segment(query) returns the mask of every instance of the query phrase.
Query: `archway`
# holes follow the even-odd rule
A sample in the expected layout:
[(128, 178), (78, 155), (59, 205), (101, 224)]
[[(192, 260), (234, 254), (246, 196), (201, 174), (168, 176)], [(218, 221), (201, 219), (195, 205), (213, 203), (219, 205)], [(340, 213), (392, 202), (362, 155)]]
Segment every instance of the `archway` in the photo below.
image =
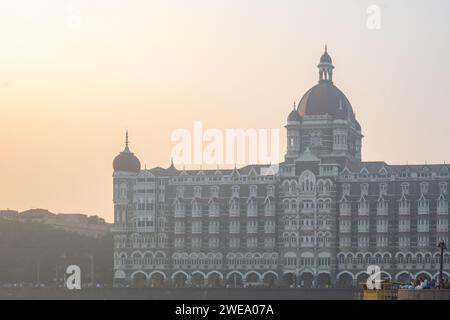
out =
[(411, 274), (407, 272), (405, 272), (401, 273), (401, 274), (397, 276), (397, 281), (404, 284), (409, 283), (410, 283), (412, 279)]
[(263, 277), (263, 282), (265, 286), (270, 287), (270, 288), (275, 287), (277, 278), (278, 278), (276, 274), (271, 272), (267, 272)]
[(187, 275), (183, 272), (179, 272), (175, 274), (174, 279), (174, 287), (177, 288), (182, 288), (186, 287), (187, 283)]
[(357, 283), (356, 284), (359, 289), (360, 285), (364, 284), (366, 283), (368, 278), (369, 278), (369, 274), (365, 272), (361, 272), (363, 273), (358, 274), (356, 280)]
[(246, 284), (250, 286), (258, 286), (260, 283), (260, 276), (255, 272), (251, 272), (246, 275)]
[(214, 272), (210, 274), (209, 274), (207, 278), (208, 287), (217, 288), (222, 286), (222, 277), (219, 273), (215, 272)]
[(353, 277), (348, 273), (343, 273), (338, 277), (336, 287), (342, 289), (348, 289), (353, 288)]
[(331, 288), (331, 276), (327, 273), (320, 273), (317, 278), (317, 287), (320, 288)]
[(235, 288), (244, 286), (243, 285), (243, 278), (241, 274), (237, 272), (234, 272), (228, 276), (228, 280), (227, 282), (229, 286)]
[(312, 288), (313, 286), (313, 282), (314, 278), (313, 274), (309, 272), (305, 272), (300, 275), (300, 286), (303, 288)]
[(429, 281), (431, 281), (432, 276), (427, 272), (419, 272), (420, 273), (416, 274), (416, 277), (415, 278), (420, 281), (421, 280), (425, 280), (425, 279)]
[(205, 280), (204, 275), (198, 272), (192, 275), (192, 283), (193, 287), (198, 287), (196, 288), (202, 287), (204, 286)]
[(134, 274), (132, 279), (133, 281), (133, 287), (138, 288), (142, 288), (146, 287), (147, 283), (147, 276), (142, 272), (138, 272)]
[(387, 272), (385, 271), (381, 271), (380, 273), (380, 277), (382, 281), (392, 280), (392, 279), (391, 275)]
[(164, 278), (163, 274), (158, 272), (154, 272), (150, 277), (150, 287), (155, 288), (162, 288), (164, 285)]
[(296, 276), (294, 273), (290, 272), (283, 274), (283, 275), (281, 279), (281, 285), (284, 287), (293, 287), (295, 284), (295, 280)]

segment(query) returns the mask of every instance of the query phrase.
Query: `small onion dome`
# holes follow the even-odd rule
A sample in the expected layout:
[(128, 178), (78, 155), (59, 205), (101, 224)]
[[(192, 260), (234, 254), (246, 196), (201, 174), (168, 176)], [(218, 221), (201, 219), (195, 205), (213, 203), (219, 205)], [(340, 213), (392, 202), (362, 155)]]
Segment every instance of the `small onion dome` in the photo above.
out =
[(320, 63), (325, 63), (332, 64), (332, 60), (330, 55), (328, 54), (327, 50), (327, 46), (325, 46), (325, 51), (321, 57), (320, 59)]
[(302, 120), (300, 115), (298, 111), (294, 109), (295, 110), (292, 110), (288, 116), (287, 121), (290, 122), (301, 122), (301, 120)]
[(326, 51), (321, 57), (320, 59), (320, 63), (327, 63), (332, 64), (332, 60), (330, 56)]
[(120, 154), (115, 157), (113, 161), (113, 167), (114, 171), (130, 172), (134, 172), (138, 173), (139, 172), (141, 167), (139, 159), (133, 154), (135, 153), (130, 152), (128, 145), (128, 131), (126, 134), (126, 142), (124, 151), (120, 152)]

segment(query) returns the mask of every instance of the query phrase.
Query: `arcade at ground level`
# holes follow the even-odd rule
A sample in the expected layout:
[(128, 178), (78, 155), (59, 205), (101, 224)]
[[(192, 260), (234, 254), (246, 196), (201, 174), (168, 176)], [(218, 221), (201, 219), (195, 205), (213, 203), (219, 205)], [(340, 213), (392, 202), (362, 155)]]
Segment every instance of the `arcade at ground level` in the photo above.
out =
[[(125, 272), (121, 270), (117, 270), (115, 274), (115, 284), (119, 286), (123, 285), (135, 287), (139, 287), (160, 288), (164, 287), (185, 288), (218, 288), (267, 287), (271, 288), (278, 287), (290, 288), (294, 287), (305, 288), (334, 288), (347, 289), (354, 288), (367, 280), (368, 274), (364, 271), (353, 273), (349, 271), (342, 271), (336, 275), (335, 281), (329, 273), (325, 272), (314, 275), (314, 273), (306, 271), (297, 274), (293, 272), (286, 272), (281, 275), (274, 271), (261, 272), (256, 270), (244, 272), (238, 271), (229, 271), (225, 273), (217, 270), (207, 271), (185, 271), (181, 270), (172, 272), (155, 270), (147, 272), (141, 270), (132, 272), (127, 276)], [(412, 280), (421, 278), (429, 280), (438, 279), (438, 273), (433, 274), (427, 271), (416, 270), (415, 272), (405, 271), (398, 272), (393, 275), (382, 270), (381, 278), (406, 283)], [(444, 277), (450, 278), (450, 273), (444, 272)]]

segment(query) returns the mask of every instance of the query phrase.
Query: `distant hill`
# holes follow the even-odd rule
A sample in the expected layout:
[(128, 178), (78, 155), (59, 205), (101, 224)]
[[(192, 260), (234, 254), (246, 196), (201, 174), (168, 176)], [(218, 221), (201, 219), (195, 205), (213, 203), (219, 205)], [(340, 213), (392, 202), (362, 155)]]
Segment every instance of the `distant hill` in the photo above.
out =
[(111, 284), (113, 275), (113, 244), (112, 237), (109, 233), (105, 236), (100, 238), (94, 238), (67, 231), (55, 229), (54, 227), (37, 222), (29, 221), (19, 221), (0, 218), (0, 284), (13, 283), (37, 283), (39, 277), (40, 283), (51, 285), (56, 283), (56, 277), (60, 278), (68, 265), (74, 264), (80, 266), (82, 275), (82, 282), (87, 283), (91, 282), (91, 255), (94, 262), (94, 280), (98, 283)]
[(46, 209), (35, 208), (27, 210), (20, 213), (14, 210), (0, 210), (0, 218), (22, 222), (35, 222), (48, 225), (58, 229), (77, 233), (79, 234), (97, 238), (101, 238), (109, 233), (110, 224), (106, 223), (104, 219), (97, 216), (89, 216), (85, 214), (75, 213), (67, 213), (63, 214), (59, 213), (53, 213)]

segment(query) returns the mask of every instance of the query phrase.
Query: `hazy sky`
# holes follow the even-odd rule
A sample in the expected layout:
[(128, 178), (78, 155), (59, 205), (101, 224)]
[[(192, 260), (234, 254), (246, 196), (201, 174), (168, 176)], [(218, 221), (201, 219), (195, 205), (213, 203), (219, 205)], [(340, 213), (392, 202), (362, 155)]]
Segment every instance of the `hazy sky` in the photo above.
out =
[[(0, 208), (26, 209), (39, 206), (57, 212), (80, 212), (99, 215), (112, 221), (112, 158), (123, 149), (124, 131), (130, 130), (130, 146), (140, 159), (143, 167), (168, 166), (173, 145), (170, 139), (171, 132), (178, 128), (192, 129), (194, 120), (202, 120), (206, 128), (276, 128), (282, 130), (281, 155), (285, 145), (283, 127), (293, 102), (317, 82), (317, 64), (326, 41), (335, 66), (334, 83), (347, 95), (362, 126), (364, 160), (383, 160), (393, 164), (450, 162), (449, 136), (450, 96), (450, 24), (448, 20), (450, 5), (448, 0), (419, 1), (301, 0), (184, 0), (124, 0), (48, 1), (0, 0)], [(381, 30), (369, 30), (366, 25), (368, 6), (374, 4), (381, 8)]]

